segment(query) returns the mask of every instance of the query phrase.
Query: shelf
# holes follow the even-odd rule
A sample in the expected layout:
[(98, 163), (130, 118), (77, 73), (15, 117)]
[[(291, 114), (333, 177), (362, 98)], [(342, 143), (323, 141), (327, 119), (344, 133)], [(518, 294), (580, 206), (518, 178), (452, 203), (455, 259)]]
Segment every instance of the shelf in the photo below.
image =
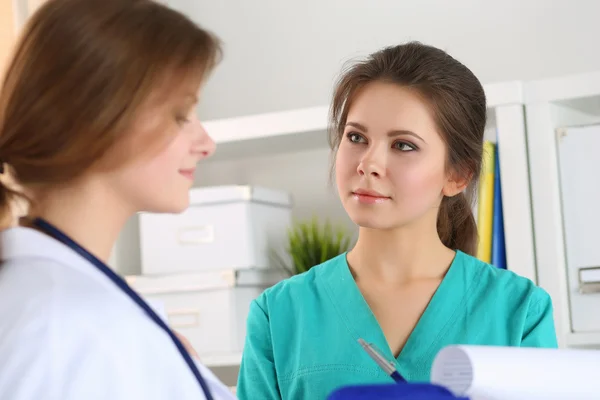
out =
[(524, 102), (530, 104), (534, 103), (555, 102), (563, 103), (575, 100), (589, 98), (596, 102), (596, 98), (600, 97), (600, 71), (587, 73), (570, 75), (561, 77), (531, 81), (526, 83), (524, 87)]
[[(237, 117), (204, 122), (204, 127), (217, 144), (217, 151), (211, 159), (212, 161), (237, 159), (245, 157), (252, 157), (323, 148), (328, 146), (327, 134), (329, 110), (329, 106), (307, 108)], [(484, 86), (489, 110), (504, 105), (522, 104), (523, 92), (521, 83), (516, 81), (490, 84)]]
[(510, 81), (506, 82), (501, 82), (484, 85), (484, 89), (486, 96), (487, 105), (488, 109), (504, 106), (519, 104), (523, 104), (523, 84), (519, 81)]
[(600, 349), (600, 332), (587, 332), (585, 333), (570, 333), (567, 335), (566, 344), (568, 347), (577, 348), (587, 348)]
[(217, 144), (217, 151), (211, 160), (232, 159), (248, 156), (259, 156), (294, 151), (308, 150), (327, 146), (327, 135), (328, 107), (314, 107), (309, 108), (216, 120), (204, 122), (204, 127)]
[(240, 353), (233, 353), (229, 354), (218, 354), (212, 355), (200, 356), (200, 360), (202, 364), (209, 368), (224, 367), (237, 367), (241, 364), (242, 354)]

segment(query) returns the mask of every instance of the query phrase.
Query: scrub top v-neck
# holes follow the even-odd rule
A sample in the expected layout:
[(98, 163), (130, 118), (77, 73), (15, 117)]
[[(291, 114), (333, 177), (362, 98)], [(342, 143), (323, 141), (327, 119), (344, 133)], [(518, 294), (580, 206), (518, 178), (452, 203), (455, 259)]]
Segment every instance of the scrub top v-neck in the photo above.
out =
[(339, 267), (328, 271), (332, 274), (322, 281), (330, 291), (335, 304), (346, 305), (338, 308), (341, 317), (356, 341), (360, 338), (375, 345), (387, 359), (396, 361), (396, 367), (402, 376), (409, 379), (419, 370), (424, 360), (432, 359), (437, 352), (436, 345), (444, 334), (447, 328), (454, 322), (453, 317), (465, 299), (469, 283), (474, 280), (466, 281), (463, 265), (465, 254), (458, 251), (451, 265), (409, 336), (399, 355), (395, 358), (388, 344), (382, 329), (372, 311), (364, 298), (353, 277), (345, 257), (341, 258)]
[[(332, 391), (342, 386), (358, 384), (391, 383), (391, 378), (382, 371), (356, 341), (360, 338), (372, 343), (390, 359), (394, 360), (381, 328), (353, 279), (344, 253), (303, 273), (286, 280), (267, 290), (251, 304), (247, 322), (246, 338), (238, 382), (237, 394), (240, 400), (260, 399), (325, 399)], [(410, 382), (428, 382), (433, 357), (444, 347), (451, 344), (470, 344), (543, 347), (557, 347), (550, 298), (545, 291), (526, 279), (506, 270), (499, 269), (458, 251), (452, 264), (396, 360), (398, 371)]]

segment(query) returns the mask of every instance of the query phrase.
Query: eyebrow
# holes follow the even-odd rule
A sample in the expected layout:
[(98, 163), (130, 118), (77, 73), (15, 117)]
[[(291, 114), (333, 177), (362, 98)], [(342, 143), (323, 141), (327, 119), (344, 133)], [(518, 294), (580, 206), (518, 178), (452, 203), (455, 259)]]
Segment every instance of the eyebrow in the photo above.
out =
[[(409, 135), (414, 137), (420, 140), (425, 143), (426, 143), (424, 139), (422, 137), (415, 133), (409, 130), (392, 130), (387, 133), (388, 138), (389, 137), (394, 137), (402, 135)], [(348, 122), (347, 121), (346, 126), (351, 126), (360, 130), (366, 133), (368, 133), (368, 129), (363, 125), (359, 123), (355, 122)]]

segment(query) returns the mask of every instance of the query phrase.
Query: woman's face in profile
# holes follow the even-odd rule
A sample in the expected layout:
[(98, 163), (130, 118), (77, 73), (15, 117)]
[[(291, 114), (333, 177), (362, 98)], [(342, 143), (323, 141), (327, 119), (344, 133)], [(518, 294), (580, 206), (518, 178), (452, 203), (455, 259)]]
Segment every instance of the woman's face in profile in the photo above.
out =
[(215, 143), (204, 129), (196, 114), (196, 108), (199, 91), (194, 85), (183, 86), (181, 89), (157, 98), (142, 109), (133, 125), (132, 131), (128, 133), (133, 137), (128, 151), (134, 159), (116, 172), (114, 184), (136, 211), (176, 213), (185, 210), (189, 204), (189, 191), (193, 184), (198, 162), (212, 155), (215, 150)]

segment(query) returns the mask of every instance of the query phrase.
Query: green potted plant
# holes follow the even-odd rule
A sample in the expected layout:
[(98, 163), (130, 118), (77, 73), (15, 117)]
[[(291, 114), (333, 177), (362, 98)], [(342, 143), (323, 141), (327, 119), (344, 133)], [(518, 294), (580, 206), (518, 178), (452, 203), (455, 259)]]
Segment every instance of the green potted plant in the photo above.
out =
[(308, 271), (310, 268), (341, 254), (350, 249), (352, 242), (352, 233), (340, 225), (334, 225), (326, 218), (322, 224), (315, 215), (312, 219), (304, 221), (295, 220), (288, 229), (286, 252), (287, 257), (283, 257), (275, 251), (272, 252), (275, 263), (291, 275), (299, 274)]

